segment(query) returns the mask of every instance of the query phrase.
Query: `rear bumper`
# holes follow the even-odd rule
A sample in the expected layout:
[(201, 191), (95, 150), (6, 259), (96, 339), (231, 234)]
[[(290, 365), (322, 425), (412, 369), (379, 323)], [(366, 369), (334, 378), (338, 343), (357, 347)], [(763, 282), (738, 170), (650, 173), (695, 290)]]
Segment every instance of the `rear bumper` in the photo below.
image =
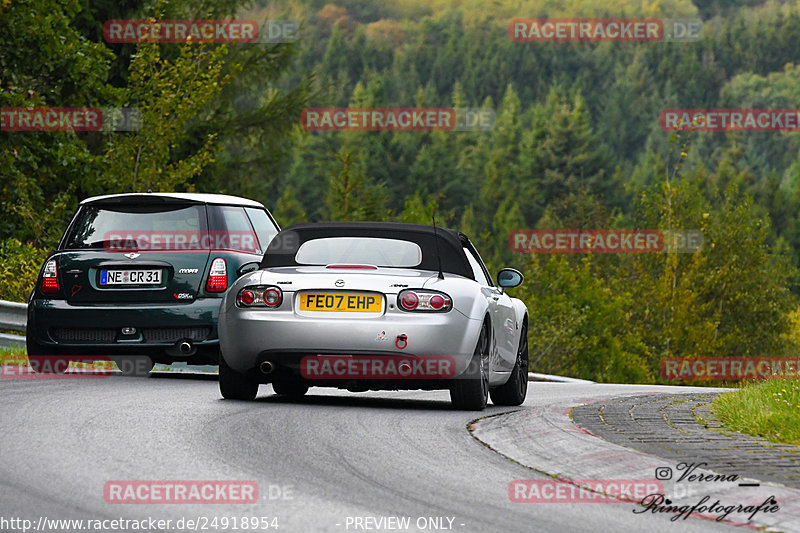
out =
[[(289, 308), (285, 310), (243, 309), (232, 306), (221, 313), (219, 327), (222, 354), (230, 367), (238, 372), (251, 372), (265, 359), (296, 370), (304, 356), (337, 354), (344, 355), (403, 356), (412, 358), (451, 357), (455, 365), (455, 375), (461, 374), (471, 360), (482, 324), (481, 320), (471, 319), (456, 311), (433, 314), (390, 312), (373, 319), (325, 318), (298, 316)], [(404, 335), (405, 342), (397, 340)]]
[[(105, 352), (116, 351), (123, 353), (140, 351), (144, 348), (166, 348), (174, 346), (180, 339), (190, 339), (196, 347), (218, 347), (217, 323), (221, 298), (200, 298), (190, 303), (180, 304), (93, 304), (71, 305), (66, 300), (32, 299), (28, 306), (28, 335), (44, 346), (54, 346), (74, 348), (86, 348), (87, 353), (101, 349)], [(134, 328), (136, 332), (124, 334), (121, 328)]]

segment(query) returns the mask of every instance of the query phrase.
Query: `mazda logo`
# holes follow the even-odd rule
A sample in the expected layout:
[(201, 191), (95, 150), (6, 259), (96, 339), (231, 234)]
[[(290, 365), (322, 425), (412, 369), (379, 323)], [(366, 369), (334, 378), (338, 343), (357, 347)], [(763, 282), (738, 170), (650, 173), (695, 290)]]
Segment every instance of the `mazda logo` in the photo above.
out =
[(343, 287), (345, 283), (344, 280), (340, 279), (338, 280), (336, 280), (335, 285), (337, 287)]

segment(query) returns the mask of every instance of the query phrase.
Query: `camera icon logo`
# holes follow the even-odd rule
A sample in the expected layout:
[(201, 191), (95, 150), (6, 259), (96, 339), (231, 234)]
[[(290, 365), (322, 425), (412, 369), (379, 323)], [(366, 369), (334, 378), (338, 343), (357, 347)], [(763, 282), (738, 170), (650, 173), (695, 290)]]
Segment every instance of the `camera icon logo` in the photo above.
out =
[(673, 472), (671, 467), (659, 467), (655, 469), (655, 480), (668, 480), (672, 479)]

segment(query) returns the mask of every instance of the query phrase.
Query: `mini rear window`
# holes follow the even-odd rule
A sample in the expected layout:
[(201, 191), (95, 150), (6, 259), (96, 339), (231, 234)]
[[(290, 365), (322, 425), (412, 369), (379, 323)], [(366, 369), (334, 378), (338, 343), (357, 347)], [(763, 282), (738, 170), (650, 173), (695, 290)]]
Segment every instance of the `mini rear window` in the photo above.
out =
[(184, 236), (199, 233), (206, 234), (206, 218), (205, 207), (201, 205), (139, 205), (83, 206), (65, 241), (65, 248), (70, 249), (93, 248), (103, 248), (127, 239), (132, 238), (138, 242), (144, 237), (151, 241), (156, 237), (166, 242), (166, 237)]
[(268, 215), (263, 209), (250, 208), (246, 208), (246, 210), (257, 234), (259, 242), (261, 246), (261, 253), (265, 253), (269, 244), (278, 232), (278, 229)]
[(414, 267), (420, 265), (422, 261), (422, 250), (416, 243), (404, 240), (368, 237), (331, 237), (310, 240), (302, 244), (296, 253), (295, 260), (298, 264), (313, 265), (344, 264), (366, 264), (385, 267)]

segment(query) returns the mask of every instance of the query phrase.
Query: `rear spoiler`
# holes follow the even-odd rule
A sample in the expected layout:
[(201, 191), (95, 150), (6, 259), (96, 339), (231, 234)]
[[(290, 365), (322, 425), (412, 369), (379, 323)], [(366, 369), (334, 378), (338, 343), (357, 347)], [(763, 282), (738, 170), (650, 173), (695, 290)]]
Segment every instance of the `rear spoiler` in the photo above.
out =
[(143, 193), (139, 194), (133, 194), (121, 196), (113, 196), (103, 197), (90, 201), (84, 200), (79, 205), (107, 205), (146, 204), (169, 204), (192, 205), (204, 205), (206, 202), (184, 198), (178, 198), (170, 196), (163, 196), (156, 193)]

